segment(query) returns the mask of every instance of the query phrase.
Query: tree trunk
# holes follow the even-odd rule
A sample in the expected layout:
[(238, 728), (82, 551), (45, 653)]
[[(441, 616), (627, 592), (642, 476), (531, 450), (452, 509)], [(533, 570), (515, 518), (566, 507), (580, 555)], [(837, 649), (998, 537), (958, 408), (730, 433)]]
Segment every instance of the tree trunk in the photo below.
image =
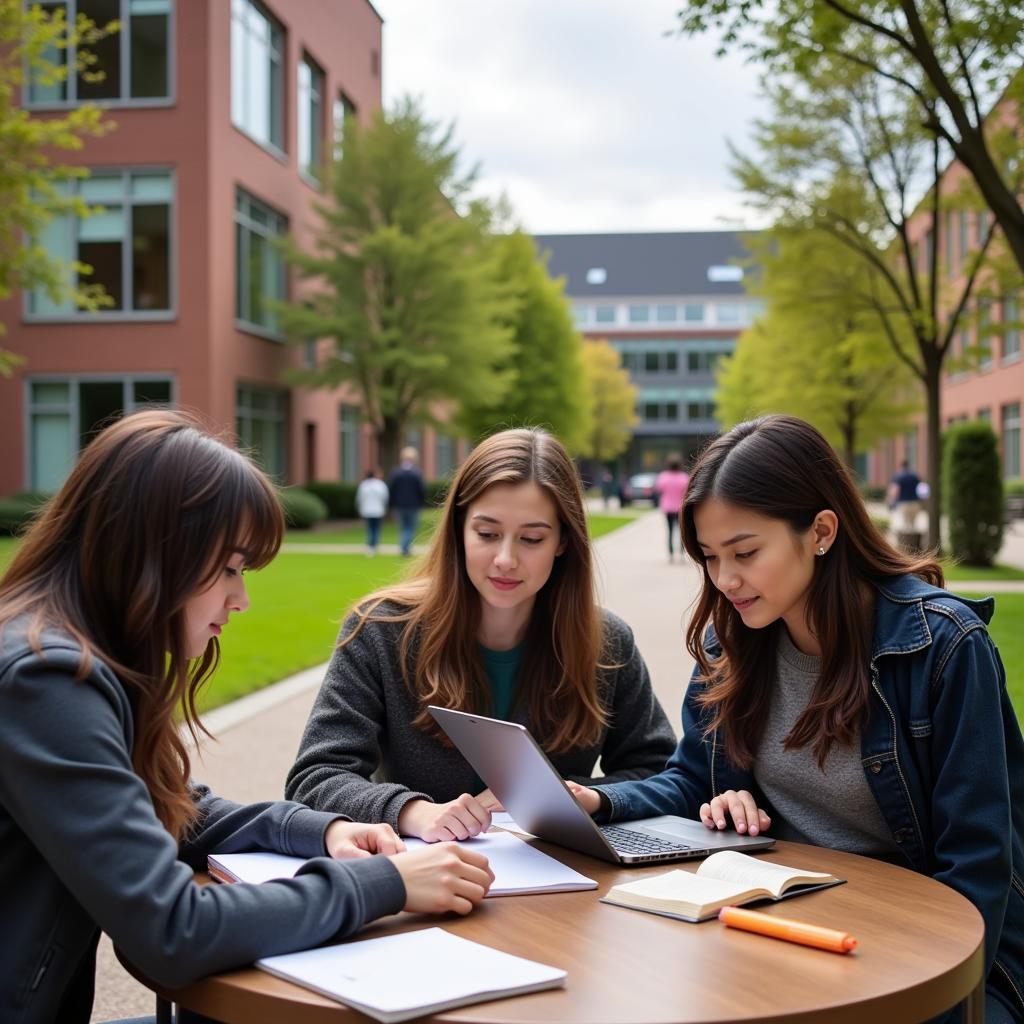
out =
[(938, 553), (940, 549), (940, 518), (942, 485), (941, 470), (940, 432), (941, 412), (940, 383), (941, 364), (926, 359), (925, 364), (926, 424), (927, 467), (926, 481), (931, 489), (927, 502), (928, 523), (927, 548)]
[(389, 473), (399, 465), (401, 441), (405, 424), (392, 417), (385, 417), (382, 425), (377, 427), (375, 431), (378, 449), (378, 456), (380, 464), (386, 478)]

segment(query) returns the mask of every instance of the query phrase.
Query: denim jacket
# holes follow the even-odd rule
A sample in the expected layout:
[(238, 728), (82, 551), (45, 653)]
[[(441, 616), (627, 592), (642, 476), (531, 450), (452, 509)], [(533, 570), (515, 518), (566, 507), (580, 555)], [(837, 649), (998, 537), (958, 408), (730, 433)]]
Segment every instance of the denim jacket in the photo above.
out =
[[(985, 922), (987, 987), (1024, 1020), (1024, 741), (1006, 689), (1003, 666), (985, 627), (993, 612), (993, 599), (972, 601), (931, 586), (914, 576), (899, 576), (877, 583), (874, 637), (870, 664), (871, 696), (862, 726), (861, 753), (866, 779), (908, 867), (939, 880), (961, 893), (977, 907)], [(611, 821), (671, 813), (697, 818), (701, 804), (727, 789), (750, 790), (761, 806), (768, 806), (750, 771), (740, 770), (727, 761), (719, 732), (705, 733), (711, 713), (696, 702), (704, 686), (695, 673), (682, 708), (683, 738), (663, 771), (649, 779), (600, 787), (611, 803)], [(710, 630), (704, 646), (712, 658), (721, 652), (717, 639)]]

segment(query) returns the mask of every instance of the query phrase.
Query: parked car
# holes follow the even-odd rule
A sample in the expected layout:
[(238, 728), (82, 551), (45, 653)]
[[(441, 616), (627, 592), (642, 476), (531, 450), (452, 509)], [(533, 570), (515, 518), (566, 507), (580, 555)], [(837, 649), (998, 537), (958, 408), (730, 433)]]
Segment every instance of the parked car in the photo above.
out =
[(623, 506), (643, 501), (654, 503), (656, 497), (655, 486), (657, 478), (657, 473), (642, 473), (631, 476), (625, 485), (622, 500)]

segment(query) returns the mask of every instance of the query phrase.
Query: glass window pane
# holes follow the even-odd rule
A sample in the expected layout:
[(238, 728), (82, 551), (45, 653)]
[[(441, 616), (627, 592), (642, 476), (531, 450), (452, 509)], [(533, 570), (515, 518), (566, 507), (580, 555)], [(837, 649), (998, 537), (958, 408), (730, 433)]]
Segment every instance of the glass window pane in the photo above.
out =
[[(95, 59), (87, 68), (79, 72), (77, 84), (78, 100), (118, 99), (122, 96), (120, 60), (122, 32), (114, 31), (90, 46), (88, 50)], [(89, 18), (100, 28), (120, 18), (120, 0), (78, 0), (78, 13)]]
[(60, 488), (73, 464), (75, 453), (72, 438), (70, 413), (34, 413), (31, 418), (30, 457), (30, 477), (32, 489), (45, 492), (54, 492)]
[(248, 278), (249, 288), (248, 307), (245, 311), (244, 318), (250, 322), (256, 324), (262, 323), (263, 307), (262, 303), (264, 282), (267, 274), (266, 266), (267, 260), (266, 250), (267, 246), (266, 240), (261, 236), (255, 233), (249, 233), (249, 255)]
[(645, 357), (644, 368), (646, 372), (657, 372), (659, 369), (659, 360), (658, 353), (654, 352), (646, 352)]
[(168, 17), (163, 14), (146, 14), (131, 17), (130, 22), (130, 34), (131, 98), (163, 98), (169, 95)]
[(686, 304), (684, 307), (684, 320), (688, 322), (701, 322), (704, 318), (704, 308), (703, 304)]
[(70, 388), (68, 382), (33, 382), (31, 386), (31, 395), (32, 403), (36, 405), (45, 404), (67, 404), (70, 400)]
[(66, 294), (55, 302), (44, 288), (34, 288), (29, 297), (29, 308), (31, 313), (42, 315), (59, 315), (73, 313), (75, 306), (70, 294), (72, 272), (68, 264), (75, 259), (74, 230), (75, 219), (70, 216), (56, 216), (44, 227), (39, 236), (39, 243), (50, 255), (61, 261), (63, 266), (62, 277), (67, 285)]
[(135, 381), (133, 385), (133, 401), (136, 406), (145, 405), (169, 405), (171, 398), (171, 382), (167, 380), (146, 380), (142, 381)]
[(97, 173), (82, 181), (79, 185), (79, 192), (83, 199), (88, 203), (102, 204), (111, 201), (120, 202), (124, 197), (124, 183), (122, 174)]
[(112, 420), (124, 414), (125, 408), (124, 382), (120, 379), (101, 381), (83, 381), (78, 384), (79, 402), (79, 425), (80, 444), (83, 448), (90, 439)]
[(165, 205), (136, 205), (132, 212), (133, 229), (132, 248), (132, 307), (136, 310), (166, 310), (170, 309), (169, 266), (169, 207)]
[(656, 307), (656, 318), (658, 322), (674, 322), (677, 317), (677, 307), (673, 304), (661, 304)]
[(80, 242), (78, 249), (78, 260), (91, 269), (89, 273), (83, 275), (82, 279), (84, 284), (100, 284), (112, 301), (112, 305), (104, 308), (111, 310), (124, 310), (124, 302), (122, 272), (123, 243), (119, 241), (98, 241), (96, 242)]
[(163, 14), (165, 15), (170, 13), (170, 0), (130, 0), (129, 5), (129, 12), (133, 15), (150, 15)]
[[(48, 104), (67, 101), (67, 77), (57, 80), (47, 73), (41, 73), (39, 68), (30, 67), (28, 72), (27, 99), (30, 104)], [(51, 46), (44, 49), (40, 55), (44, 68), (60, 69), (65, 67), (67, 62), (67, 52), (62, 48)], [(44, 3), (40, 5), (48, 17), (52, 18), (55, 14), (62, 13), (66, 19), (66, 3)]]
[(647, 322), (650, 318), (650, 307), (645, 305), (630, 305), (628, 312), (628, 317), (629, 321), (634, 323), (641, 322)]
[(140, 172), (131, 174), (131, 194), (134, 199), (152, 202), (169, 202), (173, 199), (172, 176), (166, 172)]
[(119, 206), (108, 206), (97, 212), (93, 213), (79, 221), (78, 234), (79, 242), (105, 242), (112, 241), (121, 242), (125, 236), (125, 221), (123, 208)]
[(246, 128), (246, 108), (247, 93), (246, 88), (247, 38), (244, 20), (244, 0), (233, 0), (232, 5), (231, 38), (231, 117), (232, 123), (242, 128)]
[(607, 305), (596, 306), (594, 311), (595, 321), (599, 323), (611, 323), (615, 321), (615, 307)]
[(307, 169), (311, 163), (311, 81), (312, 71), (309, 64), (304, 60), (299, 62), (297, 73), (297, 143), (299, 166), (303, 169)]
[(235, 260), (236, 268), (235, 278), (236, 296), (235, 312), (238, 319), (245, 319), (246, 303), (246, 298), (248, 287), (248, 231), (236, 222), (236, 256)]

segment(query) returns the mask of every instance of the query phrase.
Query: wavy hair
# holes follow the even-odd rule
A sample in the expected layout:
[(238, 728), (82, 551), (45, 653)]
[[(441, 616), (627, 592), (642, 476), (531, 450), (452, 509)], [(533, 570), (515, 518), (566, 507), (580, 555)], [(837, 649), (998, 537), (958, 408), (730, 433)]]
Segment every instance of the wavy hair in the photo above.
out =
[[(712, 442), (699, 457), (691, 476), (681, 516), (682, 537), (690, 557), (703, 568), (703, 584), (687, 633), (687, 645), (707, 686), (699, 701), (713, 712), (707, 732), (722, 729), (727, 756), (737, 767), (750, 768), (761, 737), (775, 678), (779, 621), (757, 631), (744, 625), (738, 612), (713, 583), (696, 532), (694, 513), (707, 500), (716, 499), (787, 524), (796, 536), (810, 529), (819, 511), (833, 510), (840, 526), (826, 557), (816, 558), (806, 604), (808, 625), (821, 647), (821, 670), (810, 701), (783, 742), (786, 750), (810, 745), (821, 767), (833, 743), (850, 743), (868, 701), (873, 605), (863, 585), (910, 573), (938, 586), (944, 585), (941, 568), (932, 556), (910, 557), (892, 547), (873, 524), (848, 470), (817, 429), (797, 418), (773, 415), (741, 423)], [(704, 639), (710, 622), (721, 646), (721, 655), (712, 660), (704, 649)]]
[(421, 567), (408, 581), (377, 591), (358, 606), (356, 627), (341, 640), (339, 647), (351, 642), (368, 620), (403, 622), (400, 650), (403, 677), (421, 705), (413, 725), (446, 744), (450, 743), (425, 709), (429, 703), (480, 714), (493, 710), (490, 689), (478, 649), (481, 598), (467, 575), (463, 535), (468, 507), (494, 485), (535, 483), (553, 500), (566, 548), (555, 559), (550, 577), (537, 595), (528, 629), (521, 677), (525, 685), (517, 700), (526, 704), (530, 727), (549, 751), (558, 752), (596, 742), (608, 717), (598, 694), (597, 677), (602, 645), (602, 624), (595, 597), (593, 564), (582, 491), (576, 468), (558, 439), (541, 429), (509, 429), (488, 437), (473, 449), (454, 477), (437, 529)]
[(176, 719), (178, 707), (194, 740), (202, 729), (195, 707), (197, 691), (219, 663), (219, 642), (213, 637), (200, 657), (190, 660), (187, 653), (185, 602), (211, 585), (233, 551), (243, 552), (247, 566), (260, 568), (275, 556), (283, 533), (283, 518), (273, 486), (247, 458), (203, 429), (197, 419), (179, 411), (153, 410), (128, 415), (107, 427), (85, 448), (62, 488), (46, 505), (26, 535), (0, 584), (0, 627), (27, 615), (30, 642), (40, 652), (43, 629), (54, 628), (72, 636), (83, 650), (79, 673), (84, 680), (95, 657), (109, 666), (126, 687), (134, 717), (133, 767), (148, 787), (158, 818), (179, 841), (194, 823), (195, 812), (189, 790), (190, 762)]

